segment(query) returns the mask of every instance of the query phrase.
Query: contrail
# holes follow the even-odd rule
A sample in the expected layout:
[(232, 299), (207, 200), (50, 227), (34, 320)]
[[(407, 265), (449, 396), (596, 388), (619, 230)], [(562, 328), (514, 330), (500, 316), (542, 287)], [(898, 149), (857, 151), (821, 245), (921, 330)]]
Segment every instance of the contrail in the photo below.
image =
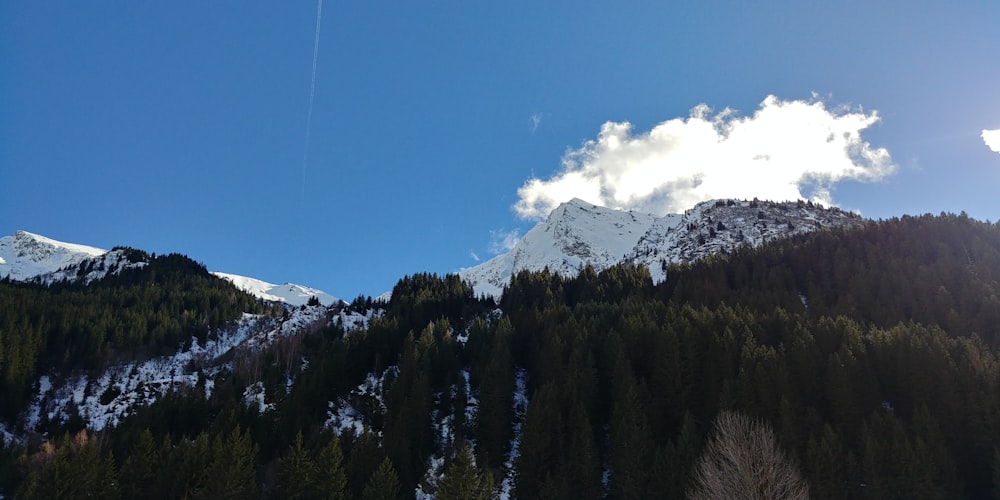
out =
[(313, 113), (319, 44), (320, 43), (322, 10), (323, 0), (318, 0), (317, 6), (316, 23), (314, 41), (314, 49), (312, 62), (309, 101), (308, 108), (306, 129), (300, 192), (300, 206), (304, 197), (305, 178), (308, 161), (309, 148), (311, 132), (311, 122)]

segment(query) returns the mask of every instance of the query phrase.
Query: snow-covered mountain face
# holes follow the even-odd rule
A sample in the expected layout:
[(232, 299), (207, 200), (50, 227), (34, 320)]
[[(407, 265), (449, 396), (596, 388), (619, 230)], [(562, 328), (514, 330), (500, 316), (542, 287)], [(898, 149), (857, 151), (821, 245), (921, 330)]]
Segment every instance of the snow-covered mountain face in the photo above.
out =
[(499, 297), (513, 274), (523, 270), (538, 271), (545, 269), (567, 276), (574, 276), (588, 263), (598, 271), (619, 263), (645, 264), (656, 282), (664, 280), (667, 264), (689, 262), (713, 254), (731, 251), (743, 245), (757, 246), (773, 239), (824, 228), (862, 225), (865, 221), (858, 216), (835, 208), (826, 208), (806, 202), (775, 202), (723, 200), (703, 202), (682, 214), (672, 214), (661, 217), (649, 214), (608, 209), (575, 199), (558, 206), (546, 220), (527, 232), (510, 252), (498, 256), (478, 266), (462, 270), (459, 274), (474, 287), (475, 293)]
[(12, 280), (26, 281), (67, 268), (76, 266), (85, 260), (102, 256), (108, 251), (88, 246), (61, 242), (25, 231), (18, 231), (13, 235), (0, 238), (0, 278), (8, 277)]
[(231, 282), (237, 287), (261, 299), (277, 302), (283, 302), (293, 306), (300, 306), (306, 304), (312, 297), (316, 297), (322, 305), (329, 306), (343, 301), (320, 290), (291, 283), (287, 283), (280, 285), (272, 284), (258, 279), (220, 272), (212, 272), (211, 274)]
[(621, 261), (632, 252), (637, 242), (655, 221), (655, 216), (638, 212), (614, 210), (590, 204), (577, 198), (558, 206), (549, 216), (548, 220), (537, 225), (525, 234), (512, 250), (475, 267), (462, 270), (459, 275), (472, 285), (477, 295), (482, 294), (499, 297), (513, 274), (522, 270), (539, 271), (546, 268), (557, 273), (574, 276), (588, 263), (601, 270)]
[[(145, 266), (147, 262), (136, 262), (129, 259), (127, 250), (115, 249), (110, 251), (94, 247), (63, 242), (25, 231), (18, 231), (13, 235), (0, 238), (0, 279), (7, 277), (15, 281), (36, 281), (46, 284), (67, 281), (89, 283), (122, 269)], [(322, 305), (329, 306), (342, 301), (320, 290), (291, 283), (276, 285), (256, 279), (233, 274), (215, 272), (214, 275), (229, 281), (239, 288), (263, 300), (286, 303), (296, 307), (307, 303), (311, 297), (316, 296)]]

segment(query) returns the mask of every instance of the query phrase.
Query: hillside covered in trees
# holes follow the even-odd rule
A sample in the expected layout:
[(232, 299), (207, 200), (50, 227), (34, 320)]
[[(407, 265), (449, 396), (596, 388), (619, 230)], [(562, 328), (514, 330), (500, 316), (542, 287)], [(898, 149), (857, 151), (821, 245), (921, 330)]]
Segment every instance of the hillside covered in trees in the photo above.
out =
[[(705, 497), (704, 475), (729, 421), (760, 430), (804, 481), (812, 498), (987, 498), (1000, 494), (1000, 227), (959, 214), (874, 221), (860, 228), (823, 230), (670, 267), (665, 281), (655, 286), (646, 267), (621, 265), (568, 278), (546, 271), (517, 273), (499, 301), (477, 297), (457, 276), (413, 275), (399, 281), (388, 304), (359, 297), (347, 309), (372, 312), (364, 327), (346, 328), (336, 320), (302, 331), (262, 351), (253, 371), (234, 364), (208, 384), (183, 387), (135, 410), (116, 426), (93, 432), (83, 420), (57, 420), (0, 450), (0, 491), (15, 498), (428, 498), (664, 498)], [(125, 358), (157, 355), (196, 338), (203, 342), (242, 314), (287, 315), (289, 311), (255, 301), (180, 255), (150, 260), (149, 266), (86, 286), (0, 283), (0, 369), (4, 422), (17, 421), (39, 375), (53, 369), (97, 372)], [(265, 406), (246, 398), (248, 386), (264, 387)]]

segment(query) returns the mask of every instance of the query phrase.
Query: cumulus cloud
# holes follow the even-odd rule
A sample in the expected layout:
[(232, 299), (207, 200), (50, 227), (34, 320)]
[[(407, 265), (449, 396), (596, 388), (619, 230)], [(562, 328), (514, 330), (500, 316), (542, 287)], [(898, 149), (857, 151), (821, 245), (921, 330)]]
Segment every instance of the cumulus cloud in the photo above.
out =
[(520, 239), (519, 231), (515, 230), (508, 231), (502, 230), (491, 230), (490, 247), (490, 252), (495, 255), (508, 252), (513, 249)]
[(994, 152), (1000, 153), (1000, 129), (992, 130), (983, 129), (981, 135), (981, 136), (986, 146)]
[(661, 214), (681, 212), (699, 202), (717, 198), (755, 198), (778, 200), (808, 199), (832, 205), (830, 190), (837, 183), (847, 179), (866, 182), (879, 181), (897, 169), (887, 149), (874, 147), (861, 137), (861, 133), (880, 119), (877, 113), (839, 108), (829, 109), (820, 99), (785, 101), (769, 95), (752, 116), (742, 117), (729, 108), (715, 114), (704, 104), (694, 107), (687, 118), (676, 118), (660, 123), (647, 132), (634, 135), (631, 123), (606, 121), (596, 138), (563, 155), (561, 171), (548, 180), (531, 178), (518, 190), (519, 200), (513, 207), (520, 217), (528, 219), (544, 218), (556, 206), (575, 197), (603, 206)]

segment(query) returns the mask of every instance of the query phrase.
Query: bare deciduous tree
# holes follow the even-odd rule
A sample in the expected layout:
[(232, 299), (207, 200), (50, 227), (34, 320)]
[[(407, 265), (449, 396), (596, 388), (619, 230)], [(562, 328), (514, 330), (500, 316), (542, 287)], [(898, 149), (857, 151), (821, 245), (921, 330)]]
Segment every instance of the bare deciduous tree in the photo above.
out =
[(698, 463), (689, 497), (693, 500), (736, 499), (787, 499), (804, 500), (809, 498), (809, 488), (792, 461), (787, 458), (779, 446), (772, 430), (767, 424), (740, 413), (724, 411), (716, 418), (713, 433)]

